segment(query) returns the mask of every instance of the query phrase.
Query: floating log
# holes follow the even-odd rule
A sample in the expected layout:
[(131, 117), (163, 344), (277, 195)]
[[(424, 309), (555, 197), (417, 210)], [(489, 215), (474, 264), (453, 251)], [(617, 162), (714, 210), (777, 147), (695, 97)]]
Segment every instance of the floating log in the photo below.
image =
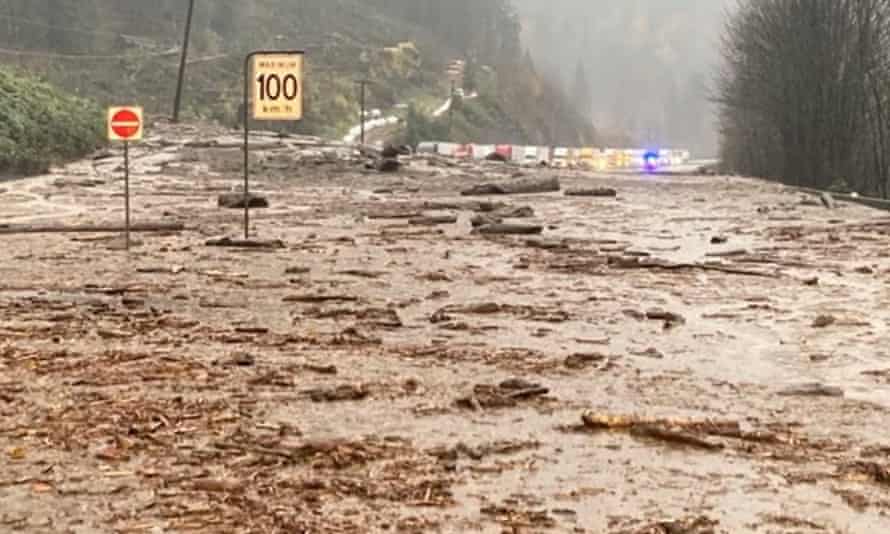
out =
[(423, 226), (433, 226), (447, 224), (454, 224), (458, 222), (457, 216), (447, 215), (445, 216), (421, 216), (410, 219), (409, 224)]
[[(243, 209), (245, 206), (245, 198), (243, 193), (226, 193), (228, 194), (223, 194), (218, 197), (218, 206), (222, 208), (237, 209)], [(269, 208), (269, 201), (264, 197), (253, 194), (248, 194), (248, 198), (247, 202), (249, 208)]]
[(462, 196), (497, 195), (529, 194), (555, 192), (560, 190), (560, 183), (558, 178), (529, 178), (505, 182), (484, 184), (475, 186), (461, 192)]
[(588, 197), (617, 197), (617, 190), (610, 188), (595, 188), (591, 189), (578, 188), (574, 189), (565, 190), (565, 196)]
[(543, 226), (537, 225), (503, 224), (491, 224), (477, 227), (473, 232), (485, 235), (538, 235), (544, 232)]
[[(68, 225), (0, 225), (0, 235), (55, 233), (121, 233), (126, 231), (125, 225), (116, 224), (69, 225)], [(167, 232), (179, 232), (185, 230), (185, 226), (180, 223), (144, 223), (131, 225), (130, 233)]]
[(210, 240), (205, 243), (206, 246), (215, 247), (244, 248), (277, 249), (281, 249), (285, 248), (285, 244), (280, 240), (240, 240), (228, 238), (223, 238), (221, 239)]

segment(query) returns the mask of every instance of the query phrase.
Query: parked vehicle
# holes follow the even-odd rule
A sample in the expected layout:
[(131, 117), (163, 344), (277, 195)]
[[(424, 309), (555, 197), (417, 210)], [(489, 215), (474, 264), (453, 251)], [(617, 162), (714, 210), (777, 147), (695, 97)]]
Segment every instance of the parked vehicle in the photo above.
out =
[(473, 159), (478, 160), (484, 160), (495, 151), (495, 145), (472, 145), (472, 155)]
[(553, 153), (551, 159), (551, 165), (555, 168), (567, 168), (569, 163), (569, 149), (564, 147), (558, 147), (553, 149)]
[(537, 146), (525, 146), (522, 151), (523, 156), (522, 163), (524, 165), (537, 165)]
[(473, 144), (462, 144), (457, 146), (454, 152), (454, 157), (461, 159), (469, 159), (473, 157)]
[(524, 158), (524, 146), (516, 145), (511, 145), (511, 161), (517, 164), (521, 164)]
[(437, 154), (448, 157), (454, 157), (457, 147), (457, 145), (453, 143), (446, 143), (439, 143), (437, 146)]
[(549, 147), (543, 146), (536, 147), (537, 156), (537, 163), (540, 165), (549, 165), (551, 158), (551, 151)]
[(588, 147), (579, 149), (577, 163), (579, 168), (586, 169), (593, 169), (595, 166), (595, 149)]
[(512, 158), (513, 149), (512, 145), (497, 145), (495, 149), (496, 153), (503, 157), (506, 161), (510, 161)]
[(438, 142), (420, 142), (417, 147), (417, 154), (436, 154), (438, 151)]

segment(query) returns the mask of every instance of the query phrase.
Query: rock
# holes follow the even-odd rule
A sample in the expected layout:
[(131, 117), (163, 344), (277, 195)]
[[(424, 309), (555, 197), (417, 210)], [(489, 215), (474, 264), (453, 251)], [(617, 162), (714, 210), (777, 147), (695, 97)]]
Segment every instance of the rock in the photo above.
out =
[(715, 236), (711, 238), (710, 243), (714, 245), (725, 244), (728, 242), (728, 237), (724, 236)]
[(651, 309), (646, 312), (646, 318), (650, 320), (661, 320), (665, 321), (665, 330), (677, 325), (685, 324), (686, 320), (682, 315), (672, 312), (671, 312), (656, 308), (655, 309)]
[(500, 224), (489, 224), (477, 228), (472, 232), (484, 235), (538, 235), (543, 233), (544, 228), (539, 225)]
[(819, 278), (817, 277), (812, 277), (804, 280), (804, 284), (808, 286), (815, 286), (819, 285)]
[(565, 191), (565, 196), (588, 197), (617, 197), (617, 190), (610, 188), (595, 188), (591, 189), (579, 188), (571, 189)]
[(589, 364), (604, 361), (607, 359), (604, 355), (597, 353), (577, 353), (567, 357), (564, 362), (565, 367), (577, 370), (586, 368)]
[(820, 315), (813, 321), (812, 326), (814, 328), (824, 328), (833, 324), (836, 322), (836, 317), (829, 315)]
[(788, 387), (777, 393), (782, 396), (811, 396), (834, 397), (841, 397), (845, 395), (841, 388), (825, 385), (820, 383), (805, 383)]
[(828, 192), (824, 192), (820, 195), (820, 199), (823, 205), (828, 209), (835, 209), (837, 206), (836, 202), (831, 194), (827, 193)]
[(645, 350), (640, 352), (636, 352), (632, 353), (636, 356), (638, 356), (656, 359), (664, 359), (665, 355), (657, 349), (653, 347), (650, 347)]
[(375, 167), (378, 172), (385, 173), (393, 173), (398, 171), (401, 167), (401, 163), (397, 159), (391, 158), (385, 158), (380, 160), (376, 163)]
[[(233, 209), (243, 209), (245, 206), (244, 197), (244, 193), (230, 193), (226, 194), (223, 194), (218, 197), (218, 206), (222, 208)], [(248, 208), (268, 208), (269, 204), (268, 200), (262, 196), (254, 194), (248, 194)]]
[(492, 183), (474, 186), (461, 192), (462, 196), (527, 194), (544, 193), (559, 191), (561, 186), (557, 178), (531, 178), (527, 179), (519, 179), (508, 182)]
[(475, 228), (482, 226), (498, 224), (502, 222), (502, 218), (491, 215), (485, 214), (478, 214), (471, 218), (471, 225)]
[(400, 153), (398, 149), (394, 146), (388, 143), (381, 152), (381, 156), (386, 159), (396, 159)]

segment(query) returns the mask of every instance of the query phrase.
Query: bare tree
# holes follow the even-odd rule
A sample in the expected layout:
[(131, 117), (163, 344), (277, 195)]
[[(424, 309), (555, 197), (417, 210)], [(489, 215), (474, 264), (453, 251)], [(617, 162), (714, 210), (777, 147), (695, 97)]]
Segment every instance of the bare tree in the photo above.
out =
[(723, 69), (718, 77), (716, 100), (720, 107), (721, 137), (721, 155), (726, 166), (736, 171), (818, 188), (851, 187), (864, 192), (887, 194), (888, 160), (886, 153), (889, 146), (887, 123), (890, 111), (890, 66), (884, 58), (890, 50), (890, 0), (743, 0), (736, 14), (729, 18), (723, 40)]

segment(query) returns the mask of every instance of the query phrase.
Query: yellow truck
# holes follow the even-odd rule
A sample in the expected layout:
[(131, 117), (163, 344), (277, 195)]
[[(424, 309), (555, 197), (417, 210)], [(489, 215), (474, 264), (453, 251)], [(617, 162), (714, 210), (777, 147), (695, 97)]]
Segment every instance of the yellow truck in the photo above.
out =
[(578, 153), (577, 162), (578, 167), (582, 169), (593, 169), (595, 166), (596, 153), (595, 149), (591, 148), (581, 148)]

